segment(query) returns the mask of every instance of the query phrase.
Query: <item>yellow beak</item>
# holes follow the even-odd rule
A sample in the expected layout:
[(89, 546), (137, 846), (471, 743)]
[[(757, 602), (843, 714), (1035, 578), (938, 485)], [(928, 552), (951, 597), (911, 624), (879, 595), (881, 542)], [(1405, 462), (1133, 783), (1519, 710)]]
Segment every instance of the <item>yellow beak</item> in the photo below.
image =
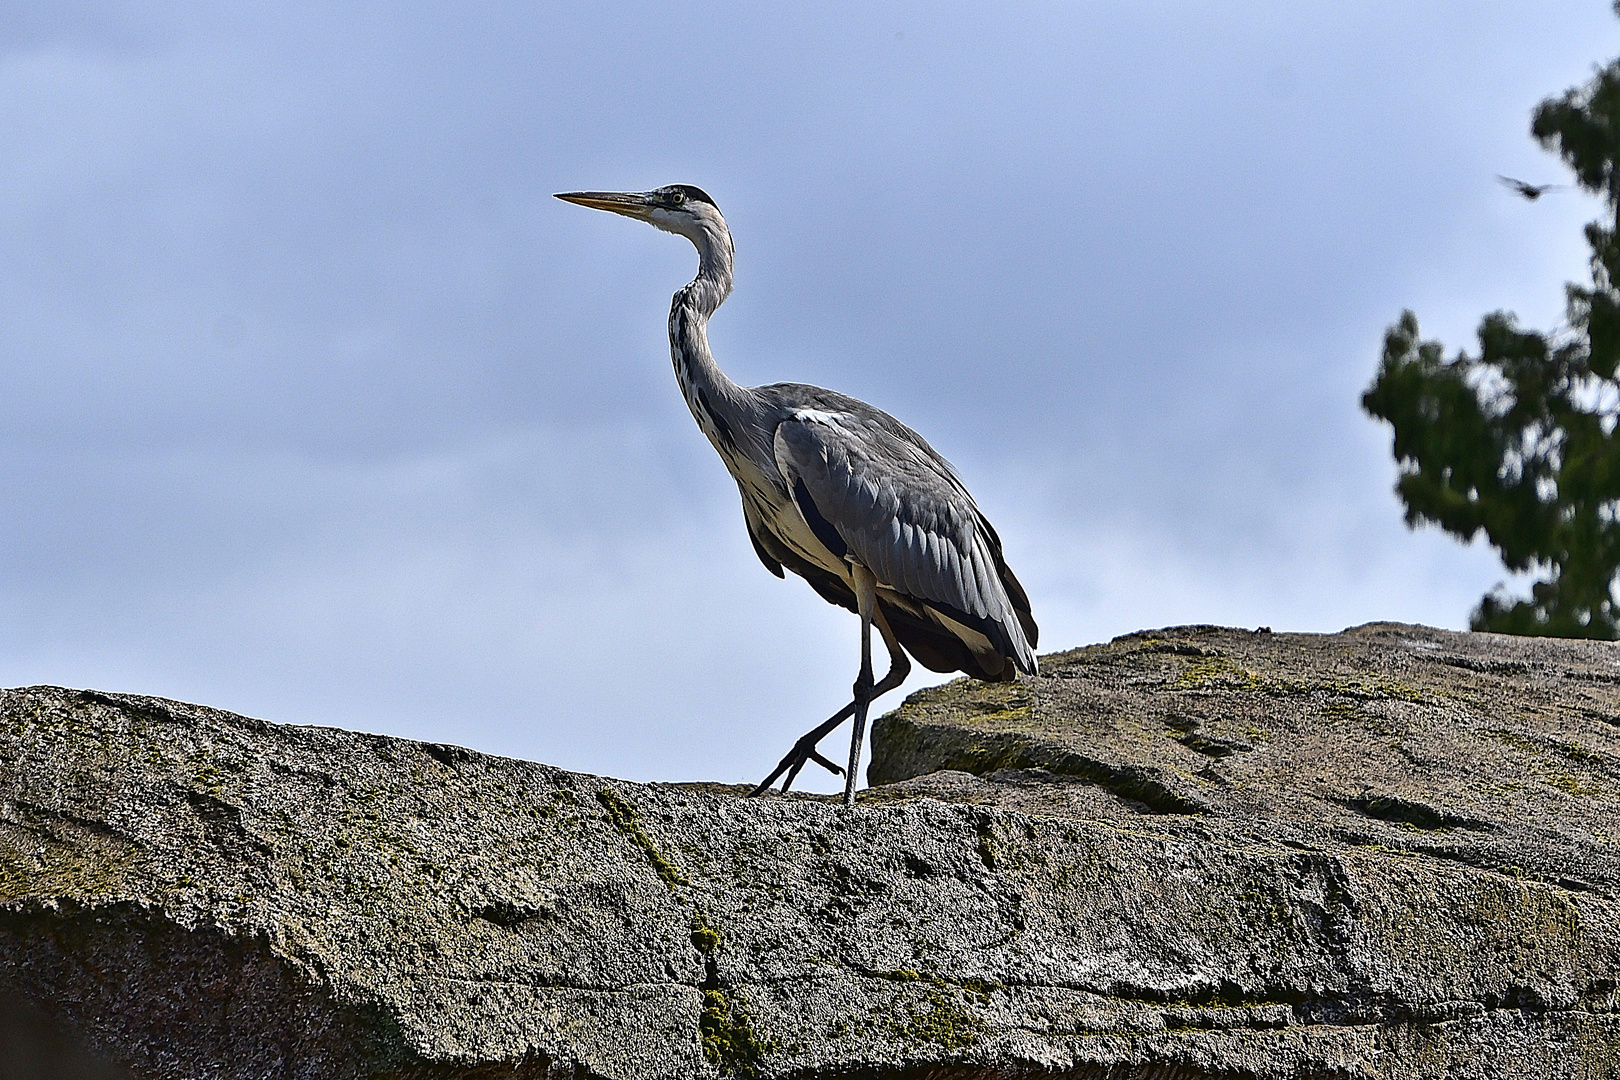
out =
[(558, 199), (590, 208), (608, 211), (635, 218), (645, 219), (656, 205), (648, 194), (638, 193), (589, 192), (556, 193)]

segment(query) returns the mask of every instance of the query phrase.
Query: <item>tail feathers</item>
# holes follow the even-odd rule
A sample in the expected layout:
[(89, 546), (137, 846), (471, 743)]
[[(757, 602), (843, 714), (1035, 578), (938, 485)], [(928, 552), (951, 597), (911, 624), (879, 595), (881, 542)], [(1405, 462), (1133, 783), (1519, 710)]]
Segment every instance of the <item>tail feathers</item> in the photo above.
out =
[(956, 635), (932, 620), (903, 608), (879, 600), (880, 608), (903, 647), (924, 667), (939, 673), (962, 672), (981, 681), (998, 682), (1014, 681), (1019, 670), (1032, 675), (1037, 673), (1036, 660), (1025, 646), (1025, 658), (1011, 658), (996, 651), (975, 651)]

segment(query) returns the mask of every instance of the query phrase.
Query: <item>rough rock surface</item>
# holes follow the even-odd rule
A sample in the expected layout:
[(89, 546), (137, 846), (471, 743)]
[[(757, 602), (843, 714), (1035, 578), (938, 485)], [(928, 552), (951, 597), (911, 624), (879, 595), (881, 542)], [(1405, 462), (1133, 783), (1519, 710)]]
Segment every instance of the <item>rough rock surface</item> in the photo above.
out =
[(1460, 635), (1386, 623), (1326, 637), (1181, 627), (1045, 658), (1042, 678), (995, 686), (960, 682), (916, 695), (874, 731), (873, 788), (851, 812), (816, 796), (745, 801), (732, 787), (626, 784), (444, 746), (316, 728), (287, 727), (158, 699), (46, 688), (0, 691), (0, 995), (24, 1002), (131, 1077), (956, 1077), (1261, 1078), (1620, 1077), (1620, 649), (1613, 645)]

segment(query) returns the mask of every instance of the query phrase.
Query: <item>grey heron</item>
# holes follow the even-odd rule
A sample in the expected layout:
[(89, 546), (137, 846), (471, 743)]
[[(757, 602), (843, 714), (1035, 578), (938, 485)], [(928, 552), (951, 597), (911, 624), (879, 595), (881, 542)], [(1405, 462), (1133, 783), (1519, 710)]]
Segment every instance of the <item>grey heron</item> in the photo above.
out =
[[(718, 367), (709, 348), (706, 324), (732, 290), (734, 249), (729, 230), (712, 197), (691, 185), (672, 185), (646, 192), (570, 192), (557, 199), (634, 218), (689, 239), (700, 254), (697, 276), (673, 295), (668, 326), (673, 368), (690, 411), (738, 484), (748, 533), (759, 560), (778, 578), (791, 569), (825, 599), (859, 615), (861, 664), (851, 703), (801, 738), (753, 794), (763, 794), (783, 773), (786, 792), (808, 760), (845, 776), (844, 804), (853, 805), (868, 709), (873, 699), (898, 687), (911, 671), (907, 653), (934, 672), (961, 672), (985, 681), (1007, 681), (1036, 672), (1037, 627), (1025, 592), (1004, 560), (1000, 539), (951, 465), (918, 434), (886, 413), (852, 397), (806, 384), (780, 383), (749, 388), (734, 383)], [(854, 723), (847, 772), (819, 753), (818, 741), (853, 715)], [(890, 655), (890, 671), (874, 683), (870, 631), (876, 625)]]

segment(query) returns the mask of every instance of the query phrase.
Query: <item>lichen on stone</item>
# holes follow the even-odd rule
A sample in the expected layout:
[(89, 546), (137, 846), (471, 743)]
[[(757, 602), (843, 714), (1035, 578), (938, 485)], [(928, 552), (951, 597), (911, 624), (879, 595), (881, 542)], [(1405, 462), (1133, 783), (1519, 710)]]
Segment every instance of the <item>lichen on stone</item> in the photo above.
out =
[(706, 957), (711, 956), (718, 950), (721, 942), (721, 934), (710, 925), (704, 911), (697, 910), (693, 912), (691, 938), (693, 946)]
[(725, 1075), (752, 1079), (761, 1075), (761, 1064), (774, 1045), (769, 1041), (760, 1039), (753, 1030), (751, 1018), (740, 992), (734, 998), (718, 986), (705, 989), (699, 1024), (700, 1037), (705, 1059)]
[(605, 809), (612, 824), (643, 851), (656, 875), (670, 888), (689, 885), (690, 881), (678, 865), (664, 855), (653, 842), (643, 827), (633, 807), (613, 788), (604, 787), (597, 794), (598, 800)]

